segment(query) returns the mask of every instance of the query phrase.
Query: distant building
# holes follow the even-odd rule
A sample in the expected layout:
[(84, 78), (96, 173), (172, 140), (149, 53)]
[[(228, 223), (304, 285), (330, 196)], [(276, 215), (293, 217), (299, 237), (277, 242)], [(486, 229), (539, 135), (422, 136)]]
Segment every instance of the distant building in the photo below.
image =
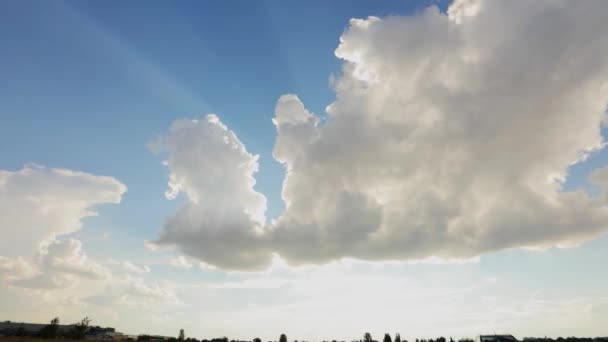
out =
[[(5, 336), (14, 336), (19, 333), (23, 333), (29, 336), (35, 336), (39, 333), (41, 329), (48, 325), (48, 324), (17, 322), (5, 321), (0, 323), (0, 337)], [(117, 340), (122, 339), (124, 335), (120, 332), (116, 332), (114, 328), (108, 327), (90, 326), (85, 333), (85, 339), (98, 340)], [(75, 326), (72, 324), (70, 325), (59, 325), (58, 332), (60, 334), (64, 334), (71, 330)]]
[(5, 322), (0, 322), (0, 336), (7, 336), (14, 335), (19, 329), (23, 329), (29, 334), (37, 333), (41, 329), (47, 324), (18, 323), (20, 322), (3, 321)]
[(119, 332), (116, 332), (114, 328), (109, 327), (103, 328), (104, 327), (93, 326), (95, 327), (90, 327), (87, 331), (85, 335), (85, 339), (94, 340), (120, 340), (126, 338), (124, 334)]
[(158, 342), (167, 341), (172, 338), (175, 338), (173, 337), (164, 336), (158, 335), (139, 335), (137, 338), (138, 341), (149, 342)]
[[(0, 322), (0, 336), (12, 336), (18, 333), (20, 330), (25, 332), (28, 336), (35, 335), (44, 327), (49, 324), (28, 323), (22, 322), (3, 321), (5, 322)], [(65, 332), (72, 328), (73, 325), (59, 325), (58, 333)]]
[(480, 335), (479, 340), (479, 342), (518, 342), (518, 341), (514, 336), (510, 335)]

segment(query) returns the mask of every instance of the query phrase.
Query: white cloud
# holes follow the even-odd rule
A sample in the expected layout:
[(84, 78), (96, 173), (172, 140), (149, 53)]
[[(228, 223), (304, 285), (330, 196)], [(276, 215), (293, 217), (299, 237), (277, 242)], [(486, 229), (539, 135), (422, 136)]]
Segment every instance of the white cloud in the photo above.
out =
[(175, 293), (175, 286), (167, 283), (163, 284), (156, 281), (148, 281), (141, 277), (135, 277), (126, 273), (123, 276), (117, 276), (113, 278), (111, 282), (107, 282), (104, 289), (96, 292), (92, 295), (84, 298), (84, 301), (101, 306), (114, 305), (123, 305), (129, 307), (148, 307), (152, 305), (164, 303), (175, 304), (180, 303)]
[[(20, 257), (10, 258), (0, 256), (0, 304), (0, 312), (12, 315), (25, 315), (23, 320), (34, 321), (59, 315), (65, 323), (79, 318), (84, 314), (95, 317), (95, 320), (106, 324), (137, 313), (145, 312), (145, 319), (153, 319), (163, 312), (180, 303), (175, 290), (175, 285), (169, 282), (150, 279), (151, 269), (147, 266), (131, 262), (109, 259), (104, 262), (104, 266), (86, 256), (78, 239), (57, 240), (43, 248), (39, 254), (30, 261)], [(122, 328), (134, 329), (122, 322)]]
[(109, 270), (93, 261), (89, 260), (82, 249), (82, 243), (78, 240), (72, 238), (65, 240), (57, 240), (44, 247), (40, 253), (30, 265), (28, 266), (35, 270), (35, 274), (29, 277), (24, 277), (10, 283), (19, 287), (51, 289), (69, 287), (76, 285), (79, 279), (84, 278), (98, 280), (98, 279), (110, 277)]
[[(604, 196), (592, 197), (583, 192), (563, 192), (561, 188), (569, 167), (604, 146), (600, 130), (608, 101), (608, 26), (603, 14), (608, 10), (607, 1), (486, 1), (456, 1), (445, 14), (432, 7), (414, 16), (353, 19), (341, 38), (335, 55), (343, 60), (342, 74), (333, 82), (337, 100), (327, 107), (328, 120), (322, 123), (293, 94), (280, 97), (276, 109), (277, 139), (273, 154), (287, 169), (282, 195), (287, 207), (275, 223), (264, 225), (265, 198), (253, 190), (257, 161), (215, 115), (199, 120), (177, 120), (160, 144), (168, 153), (170, 199), (183, 191), (187, 196), (184, 204), (165, 225), (158, 244), (174, 245), (187, 255), (224, 268), (253, 269), (268, 265), (274, 252), (291, 263), (320, 263), (347, 257), (370, 260), (469, 259), (485, 252), (511, 248), (576, 245), (608, 231), (608, 210)], [(602, 185), (604, 176), (596, 175), (591, 177)]]
[(169, 260), (169, 264), (172, 266), (180, 268), (184, 268), (188, 269), (193, 267), (194, 266), (192, 262), (191, 262), (186, 258), (184, 256), (180, 255)]
[(174, 292), (174, 289), (167, 285), (162, 285), (158, 283), (147, 284), (143, 279), (139, 278), (131, 278), (127, 277), (126, 279), (127, 289), (126, 293), (135, 296), (155, 300), (155, 301), (170, 302), (176, 303), (178, 300)]
[(12, 258), (0, 256), (0, 281), (5, 280), (11, 280), (25, 278), (33, 275), (35, 271), (31, 264), (22, 257), (18, 257)]
[(148, 240), (144, 240), (144, 248), (149, 251), (157, 251), (159, 248), (156, 244)]
[(56, 238), (76, 231), (81, 228), (83, 218), (96, 215), (93, 209), (96, 205), (107, 203), (119, 203), (127, 187), (114, 178), (94, 175), (65, 169), (49, 168), (37, 165), (26, 165), (23, 169), (16, 171), (0, 170), (0, 231), (6, 238), (0, 240), (0, 284), (3, 288), (14, 287), (54, 290), (74, 286), (81, 280), (98, 280), (109, 277), (109, 270), (88, 258), (83, 250), (81, 241), (73, 238), (61, 239)]
[(146, 265), (140, 265), (133, 263), (129, 261), (123, 261), (121, 264), (123, 269), (128, 272), (133, 273), (139, 274), (150, 273), (151, 271), (150, 267)]
[(0, 254), (4, 256), (30, 256), (38, 252), (42, 244), (51, 242), (58, 236), (74, 232), (81, 228), (83, 218), (96, 215), (93, 207), (100, 204), (109, 203), (119, 203), (123, 194), (126, 190), (126, 186), (113, 178), (64, 169), (50, 168), (34, 165), (28, 165), (17, 171), (0, 170), (0, 230), (4, 235), (12, 236), (12, 239), (0, 239)]
[(184, 119), (176, 120), (167, 134), (153, 145), (159, 150), (167, 152), (166, 166), (170, 169), (168, 198), (172, 199), (182, 192), (186, 195), (186, 201), (181, 206), (176, 214), (167, 221), (156, 245), (179, 245), (184, 253), (223, 267), (260, 267), (270, 261), (270, 254), (258, 244), (250, 244), (260, 236), (259, 230), (263, 227), (266, 204), (266, 198), (252, 189), (255, 183), (253, 175), (258, 169), (258, 157), (248, 153), (234, 133), (226, 128), (215, 115), (209, 115), (204, 118), (191, 120)]
[(107, 269), (88, 259), (83, 251), (81, 241), (74, 239), (55, 239), (59, 236), (75, 232), (81, 228), (83, 218), (96, 215), (92, 208), (97, 205), (107, 203), (119, 203), (127, 187), (114, 178), (94, 175), (65, 169), (49, 168), (37, 165), (26, 165), (23, 169), (16, 171), (0, 170), (0, 232), (5, 236), (12, 237), (0, 240), (0, 270), (11, 272), (0, 285), (11, 285), (20, 287), (54, 289), (74, 285), (79, 278), (98, 279), (107, 276)]
[[(327, 108), (331, 121), (308, 134), (306, 140), (299, 138), (298, 150), (287, 154), (294, 159), (284, 158), (289, 173), (282, 193), (289, 206), (278, 222), (283, 241), (276, 243), (283, 256), (293, 261), (311, 262), (351, 256), (367, 259), (405, 259), (435, 256), (446, 258), (468, 258), (487, 251), (524, 246), (550, 246), (565, 241), (580, 242), (607, 231), (608, 215), (604, 203), (591, 200), (584, 193), (561, 193), (559, 183), (547, 181), (551, 175), (566, 176), (567, 167), (590, 151), (603, 147), (600, 126), (605, 117), (608, 64), (601, 56), (608, 52), (607, 28), (600, 16), (586, 15), (606, 8), (605, 3), (583, 3), (567, 7), (554, 2), (526, 2), (470, 1), (453, 3), (448, 17), (431, 8), (415, 17), (353, 20), (335, 54), (345, 61), (342, 77), (335, 84), (338, 99)], [(283, 147), (280, 140), (294, 130), (282, 132), (279, 124), (276, 152)], [(290, 237), (304, 233), (312, 243), (300, 244)], [(587, 24), (578, 25), (582, 16)]]

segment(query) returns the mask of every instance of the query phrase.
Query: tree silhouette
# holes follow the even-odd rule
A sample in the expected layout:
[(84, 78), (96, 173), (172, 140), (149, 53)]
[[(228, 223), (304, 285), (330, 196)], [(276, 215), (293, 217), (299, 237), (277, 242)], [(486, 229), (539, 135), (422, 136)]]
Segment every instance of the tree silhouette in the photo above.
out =
[(368, 332), (367, 331), (364, 335), (363, 342), (372, 342), (373, 340), (371, 334)]
[(181, 341), (182, 341), (186, 338), (185, 337), (184, 329), (180, 329), (179, 334), (178, 340), (179, 339)]
[(89, 327), (89, 325), (92, 320), (87, 317), (85, 317), (79, 322), (73, 325), (71, 329), (68, 333), (68, 336), (72, 338), (77, 340), (84, 339), (85, 337), (86, 332)]
[(39, 333), (40, 337), (48, 339), (55, 338), (57, 337), (57, 334), (59, 330), (59, 319), (60, 318), (56, 317), (51, 320), (49, 325), (47, 325), (41, 329)]
[(260, 338), (257, 337), (253, 339), (253, 342), (262, 342)]
[(392, 342), (392, 338), (391, 337), (387, 332), (384, 337), (383, 342)]
[(401, 342), (401, 338), (399, 333), (396, 333), (394, 342)]
[(22, 323), (16, 331), (14, 336), (23, 337), (28, 335), (27, 331), (24, 327)]
[(287, 338), (285, 334), (281, 334), (279, 340), (279, 342), (288, 342)]

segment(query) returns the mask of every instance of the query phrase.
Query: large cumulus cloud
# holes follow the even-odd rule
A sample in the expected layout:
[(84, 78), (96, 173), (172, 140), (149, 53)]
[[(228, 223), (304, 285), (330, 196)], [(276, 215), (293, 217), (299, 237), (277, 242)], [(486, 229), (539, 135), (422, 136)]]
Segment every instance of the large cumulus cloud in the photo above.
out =
[[(252, 268), (265, 266), (275, 252), (292, 263), (324, 262), (345, 257), (368, 259), (416, 259), (429, 257), (466, 258), (490, 251), (518, 247), (541, 247), (575, 245), (608, 231), (608, 211), (604, 197), (560, 190), (571, 164), (584, 160), (588, 154), (603, 147), (601, 131), (608, 98), (608, 25), (602, 16), (608, 9), (606, 1), (456, 1), (445, 14), (433, 7), (413, 16), (353, 19), (341, 38), (335, 55), (343, 60), (342, 73), (333, 81), (337, 99), (326, 109), (328, 119), (321, 123), (293, 94), (280, 97), (276, 109), (277, 139), (273, 156), (287, 168), (282, 195), (287, 208), (275, 222), (263, 224), (264, 197), (253, 189), (257, 160), (215, 116), (199, 121), (176, 121), (164, 144), (169, 153), (171, 195), (179, 190), (187, 193), (187, 201), (165, 225), (159, 242), (178, 246), (185, 254), (225, 268)], [(604, 171), (597, 171), (591, 180), (605, 190)]]
[(249, 153), (233, 132), (227, 129), (215, 115), (209, 115), (201, 119), (181, 119), (174, 122), (169, 132), (153, 144), (153, 148), (168, 153), (165, 163), (170, 170), (169, 189), (165, 195), (170, 199), (174, 198), (181, 192), (185, 193), (186, 201), (166, 223), (157, 244), (162, 245), (179, 245), (186, 254), (197, 256), (209, 263), (229, 268), (248, 267), (262, 267), (270, 261), (271, 256), (266, 248), (259, 243), (265, 223), (266, 198), (254, 190), (255, 180), (253, 176), (258, 169), (258, 157)]

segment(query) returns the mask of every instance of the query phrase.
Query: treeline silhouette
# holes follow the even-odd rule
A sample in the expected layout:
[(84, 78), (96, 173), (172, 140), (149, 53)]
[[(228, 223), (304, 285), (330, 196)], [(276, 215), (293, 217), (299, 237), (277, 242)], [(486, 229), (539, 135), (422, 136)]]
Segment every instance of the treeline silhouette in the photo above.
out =
[(526, 337), (522, 340), (532, 342), (608, 342), (608, 337), (597, 337), (593, 338), (583, 337), (559, 337), (554, 339), (545, 337), (544, 338)]
[[(36, 332), (29, 331), (24, 328), (23, 324), (14, 330), (8, 331), (0, 331), (0, 336), (33, 337), (45, 339), (66, 339), (79, 340), (92, 337), (98, 333), (109, 332), (115, 332), (114, 328), (104, 328), (97, 326), (90, 326), (92, 320), (87, 317), (83, 318), (80, 322), (70, 325), (61, 326), (59, 323), (59, 318), (55, 317), (46, 325)], [(205, 338), (200, 340), (192, 337), (186, 337), (184, 329), (180, 329), (177, 337), (170, 337), (146, 334), (138, 335), (136, 338), (124, 336), (121, 340), (143, 342), (256, 342), (263, 342), (260, 338), (256, 337), (251, 340), (236, 340), (223, 337), (209, 339)], [(585, 337), (559, 337), (554, 339), (545, 337), (541, 338), (527, 337), (522, 340), (525, 342), (608, 342), (608, 337), (597, 337), (593, 338)], [(475, 342), (475, 340), (470, 338), (461, 338), (456, 341), (452, 338), (438, 337), (437, 338), (421, 339), (416, 339), (411, 342)], [(407, 339), (402, 339), (399, 333), (395, 334), (394, 340), (390, 334), (386, 333), (383, 338), (382, 342), (409, 342)], [(349, 342), (380, 342), (374, 339), (370, 333), (366, 331), (360, 339), (354, 339)], [(278, 342), (289, 342), (285, 333), (279, 336)], [(347, 342), (344, 340), (323, 340), (323, 342)], [(305, 340), (293, 340), (293, 342), (309, 342)], [(266, 342), (277, 342), (276, 340)]]
[[(608, 337), (585, 338), (575, 337), (559, 337), (555, 339), (545, 337), (543, 338), (526, 337), (522, 341), (531, 342), (608, 342)], [(262, 342), (261, 338), (255, 338), (251, 340), (236, 340), (225, 337), (198, 340), (195, 338), (183, 338), (183, 328), (180, 332), (180, 338), (169, 337), (163, 341), (174, 342), (178, 342), (182, 341), (187, 342)], [(461, 338), (455, 341), (453, 338), (437, 337), (438, 338), (420, 339), (416, 339), (411, 342), (475, 342), (475, 340), (471, 338)], [(401, 338), (398, 332), (393, 340), (390, 334), (385, 334), (382, 342), (410, 342), (407, 340)], [(144, 335), (139, 335), (137, 339), (138, 342), (148, 342), (159, 341), (160, 336)], [(373, 339), (370, 333), (365, 333), (362, 339), (355, 339), (349, 342), (380, 342), (377, 340)], [(289, 342), (285, 334), (281, 334), (278, 341), (279, 342)], [(347, 342), (344, 340), (323, 340), (323, 342)], [(309, 342), (305, 340), (293, 340), (293, 342)], [(269, 342), (277, 342), (270, 340)]]
[(2, 331), (2, 335), (20, 337), (36, 337), (44, 339), (63, 339), (80, 340), (84, 339), (87, 333), (93, 332), (97, 329), (105, 329), (100, 327), (94, 327), (90, 326), (91, 320), (87, 317), (83, 318), (81, 321), (71, 325), (61, 326), (58, 316), (51, 320), (49, 324), (44, 326), (37, 332), (28, 331), (22, 324), (14, 331)]

